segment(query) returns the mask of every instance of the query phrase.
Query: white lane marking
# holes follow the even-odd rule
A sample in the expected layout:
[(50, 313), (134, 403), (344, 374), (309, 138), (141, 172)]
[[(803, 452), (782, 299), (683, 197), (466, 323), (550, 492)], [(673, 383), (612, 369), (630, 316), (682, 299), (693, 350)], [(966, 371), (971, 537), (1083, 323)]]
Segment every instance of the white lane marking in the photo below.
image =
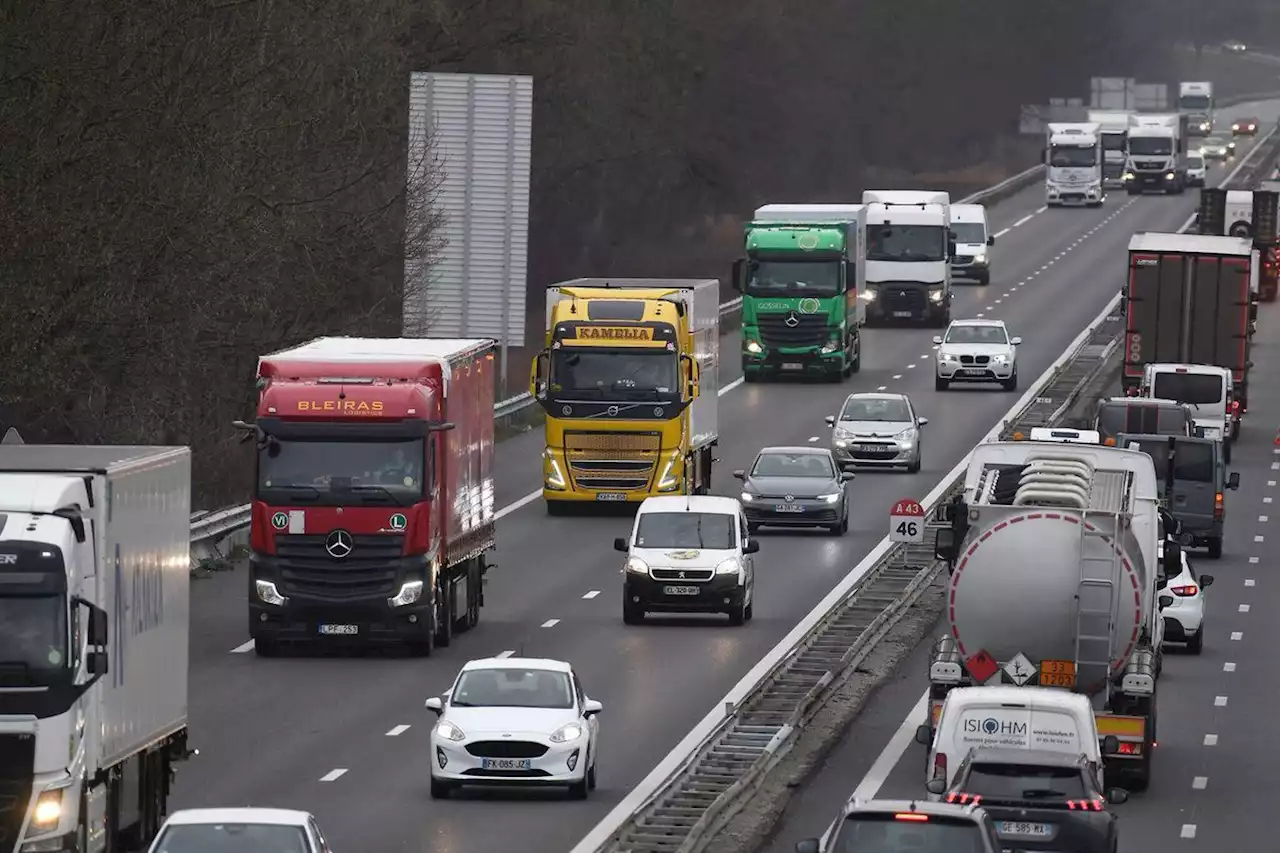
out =
[(1255, 564), (1259, 563), (1259, 558), (1255, 556), (1251, 556), (1249, 559), (1249, 563), (1251, 564)]
[(907, 365), (907, 369), (913, 369), (916, 367), (916, 363), (911, 363)]
[(539, 627), (545, 628), (549, 628), (553, 627), (558, 624), (561, 620), (557, 618), (552, 618), (554, 619), (549, 619)]
[(1275, 480), (1268, 480), (1267, 482), (1267, 486), (1271, 488), (1273, 488), (1277, 485), (1277, 481)]
[(931, 358), (932, 357), (932, 353), (924, 353), (919, 357), (923, 360), (927, 360)]
[(1244, 584), (1247, 587), (1253, 587), (1257, 585), (1254, 579), (1245, 579)]
[(905, 718), (904, 722), (894, 734), (853, 793), (853, 798), (870, 799), (874, 798), (910, 744), (914, 742), (915, 730), (919, 720), (923, 719), (927, 711), (929, 692), (925, 691)]
[(741, 385), (745, 382), (745, 377), (740, 377), (728, 383), (719, 390), (717, 396), (723, 396)]
[(1225, 707), (1228, 703), (1228, 697), (1224, 695), (1215, 696), (1214, 705), (1217, 707)]
[(1218, 742), (1218, 734), (1205, 734), (1203, 741), (1203, 746), (1215, 746)]
[(1224, 662), (1223, 667), (1223, 672), (1236, 672), (1236, 663), (1232, 662)]
[(1270, 504), (1273, 502), (1273, 498), (1269, 496), (1265, 496), (1262, 500), (1264, 504)]
[(1258, 518), (1259, 523), (1267, 523), (1268, 521), (1268, 516), (1264, 515), (1260, 515)]
[(239, 654), (246, 653), (253, 650), (254, 646), (254, 642), (252, 639), (232, 649), (230, 653)]
[(1192, 787), (1195, 790), (1203, 790), (1207, 788), (1208, 781), (1208, 777), (1204, 776), (1197, 776), (1193, 778)]
[(515, 650), (504, 650), (496, 655), (495, 657), (500, 658), (509, 658), (515, 654)]
[(902, 374), (897, 374), (892, 376), (893, 381), (894, 380), (900, 380), (904, 377), (903, 376)]
[(981, 312), (976, 315), (976, 318), (980, 319), (985, 317), (984, 313)]
[(1240, 604), (1238, 607), (1238, 612), (1243, 613), (1248, 613), (1250, 610), (1250, 604)]
[(585, 600), (590, 600), (595, 598), (601, 594), (601, 591), (597, 590), (590, 590), (581, 597)]
[(1280, 462), (1274, 462), (1270, 465), (1271, 470), (1280, 470)]
[(1196, 830), (1197, 828), (1195, 824), (1184, 824), (1181, 826), (1180, 837), (1183, 839), (1192, 839), (1196, 838)]
[(1045, 206), (1042, 206), (1035, 211), (1036, 214), (1042, 213), (1046, 212), (1048, 208), (1046, 204)]
[(331, 782), (335, 781), (347, 773), (349, 769), (343, 768), (337, 768), (323, 775), (319, 781), (324, 782)]
[(386, 732), (386, 736), (391, 737), (397, 737), (410, 729), (411, 726), (406, 724), (401, 724), (393, 727), (393, 728)]
[(1265, 537), (1262, 535), (1254, 535), (1254, 543), (1260, 543), (1265, 541)]
[(1243, 636), (1243, 632), (1235, 631), (1230, 633), (1230, 641), (1241, 641)]
[(996, 305), (1002, 304), (1003, 299), (997, 299), (994, 301)]
[(992, 236), (998, 238), (1008, 233), (1012, 228), (1006, 228), (994, 233)]
[(815, 436), (811, 436), (807, 441), (811, 443), (819, 441), (819, 437)]
[(1033, 218), (1035, 214), (1030, 214), (1025, 216), (1014, 223), (1010, 228), (1016, 228), (1029, 221)]
[(877, 391), (881, 391), (882, 392), (887, 390), (887, 386), (882, 385), (877, 388)]

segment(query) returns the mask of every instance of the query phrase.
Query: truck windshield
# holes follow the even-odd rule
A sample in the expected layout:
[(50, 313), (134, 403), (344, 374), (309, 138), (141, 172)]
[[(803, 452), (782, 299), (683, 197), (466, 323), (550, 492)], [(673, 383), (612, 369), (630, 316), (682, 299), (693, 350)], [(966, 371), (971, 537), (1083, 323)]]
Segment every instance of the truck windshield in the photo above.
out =
[(1192, 112), (1205, 113), (1210, 110), (1212, 103), (1211, 97), (1203, 95), (1184, 95), (1179, 98), (1179, 110), (1185, 112)]
[(304, 503), (327, 505), (378, 504), (410, 505), (422, 499), (424, 486), (431, 473), (426, 461), (425, 444), (422, 438), (398, 440), (321, 440), (273, 437), (267, 447), (258, 452), (257, 498), (273, 504)]
[(1157, 373), (1153, 385), (1153, 396), (1164, 399), (1199, 405), (1223, 403), (1225, 392), (1225, 382), (1222, 376), (1207, 374), (1183, 373)]
[(946, 231), (942, 226), (901, 224), (867, 228), (867, 261), (920, 262), (934, 262), (948, 259)]
[(894, 815), (851, 815), (841, 823), (829, 849), (833, 853), (899, 853), (904, 850), (913, 853), (981, 853), (985, 851), (983, 826), (974, 820), (958, 821), (929, 816), (924, 820), (897, 820)]
[(1050, 167), (1090, 167), (1097, 164), (1097, 150), (1092, 146), (1064, 145), (1051, 145), (1050, 150)]
[(1173, 150), (1173, 142), (1170, 138), (1150, 137), (1129, 137), (1129, 151), (1130, 155), (1147, 156), (1169, 156)]
[(641, 514), (636, 534), (635, 545), (640, 548), (666, 548), (728, 550), (736, 548), (736, 515), (690, 512), (654, 512)]
[(550, 373), (550, 394), (553, 399), (624, 400), (671, 400), (679, 394), (678, 361), (675, 353), (664, 348), (605, 349), (581, 347), (553, 349)]
[(66, 599), (60, 595), (38, 595), (34, 596), (0, 596), (0, 686), (49, 685), (68, 672), (67, 665), (68, 638), (67, 633)]
[(1105, 151), (1125, 151), (1128, 139), (1127, 133), (1104, 133), (1102, 136), (1102, 146)]
[(958, 223), (954, 222), (950, 225), (958, 244), (986, 244), (986, 227), (981, 223)]
[(838, 295), (841, 291), (841, 262), (833, 260), (771, 260), (756, 260), (752, 263), (746, 289), (748, 295), (762, 297), (798, 296), (820, 298)]

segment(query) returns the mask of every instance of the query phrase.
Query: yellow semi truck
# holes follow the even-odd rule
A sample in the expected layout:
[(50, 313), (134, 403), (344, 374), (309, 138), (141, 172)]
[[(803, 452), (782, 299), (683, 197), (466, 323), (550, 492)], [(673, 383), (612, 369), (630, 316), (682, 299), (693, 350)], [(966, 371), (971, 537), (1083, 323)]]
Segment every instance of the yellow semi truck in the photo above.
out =
[(546, 413), (543, 494), (549, 515), (564, 514), (574, 503), (639, 502), (652, 495), (706, 493), (710, 487), (714, 445), (718, 442), (719, 282), (713, 279), (610, 279), (582, 278), (549, 286), (546, 301), (546, 348), (533, 359), (530, 391)]

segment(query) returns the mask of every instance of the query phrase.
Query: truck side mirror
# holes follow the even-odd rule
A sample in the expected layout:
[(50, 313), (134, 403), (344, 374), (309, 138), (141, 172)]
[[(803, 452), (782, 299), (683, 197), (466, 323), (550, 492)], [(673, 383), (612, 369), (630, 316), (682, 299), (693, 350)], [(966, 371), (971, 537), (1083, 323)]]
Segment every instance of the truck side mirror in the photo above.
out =
[(1240, 482), (1240, 476), (1238, 472), (1231, 472), (1228, 477), (1226, 488), (1230, 490), (1234, 490), (1238, 489)]
[(994, 245), (996, 240), (995, 236), (988, 236), (987, 238), (986, 245), (990, 247)]
[(955, 259), (957, 252), (957, 244), (953, 235), (948, 238), (948, 255), (949, 259)]
[(741, 292), (744, 288), (745, 259), (741, 258), (733, 261), (731, 276), (731, 285), (735, 291)]
[(536, 354), (532, 362), (530, 376), (530, 394), (536, 399), (545, 399), (547, 385), (546, 380), (547, 368), (549, 361), (549, 353), (544, 350)]
[(685, 366), (686, 398), (691, 401), (697, 398), (700, 393), (700, 372), (699, 367), (695, 359), (689, 355), (682, 355), (681, 359)]
[(951, 561), (955, 546), (955, 533), (953, 529), (943, 528), (937, 531), (935, 539), (935, 559)]
[(77, 597), (72, 600), (74, 605), (85, 610), (85, 631), (87, 650), (85, 662), (85, 668), (90, 677), (87, 682), (77, 688), (85, 690), (108, 672), (108, 616), (105, 610), (82, 598)]
[(849, 260), (844, 261), (845, 283), (846, 290), (852, 286), (856, 286), (857, 282), (857, 266), (855, 261)]
[(921, 745), (928, 746), (931, 744), (933, 735), (931, 727), (927, 725), (921, 725), (916, 728), (914, 739), (916, 743)]

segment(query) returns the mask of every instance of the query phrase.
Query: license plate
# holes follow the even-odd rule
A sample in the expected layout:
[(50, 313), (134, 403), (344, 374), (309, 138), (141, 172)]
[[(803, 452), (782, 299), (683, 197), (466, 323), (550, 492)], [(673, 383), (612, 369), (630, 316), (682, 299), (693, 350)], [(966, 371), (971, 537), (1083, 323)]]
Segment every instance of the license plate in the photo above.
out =
[(891, 315), (895, 318), (911, 318), (914, 314), (910, 311), (894, 311)]
[(996, 826), (998, 834), (1004, 836), (1039, 837), (1049, 837), (1052, 833), (1052, 824), (1017, 821), (997, 821)]
[(888, 448), (881, 445), (856, 445), (852, 448), (855, 452), (872, 453), (880, 452)]
[(596, 495), (596, 501), (611, 502), (626, 501), (626, 495), (622, 493), (600, 493)]
[(482, 761), (482, 769), (489, 770), (519, 771), (531, 769), (531, 760), (527, 759), (497, 758), (484, 758)]
[(358, 625), (330, 624), (321, 624), (318, 629), (319, 633), (323, 635), (357, 635), (359, 630)]
[(781, 505), (775, 505), (774, 510), (778, 513), (800, 513), (804, 511), (804, 507), (790, 504), (785, 504)]
[(1039, 681), (1040, 686), (1053, 687), (1072, 688), (1076, 687), (1076, 666), (1073, 660), (1045, 660), (1041, 662)]
[(700, 588), (696, 586), (663, 586), (663, 594), (677, 596), (695, 596), (699, 594)]
[(957, 371), (960, 375), (971, 376), (981, 376), (985, 375), (987, 371), (982, 369), (967, 368), (965, 369), (961, 369)]
[(804, 370), (804, 364), (800, 363), (788, 362), (780, 364), (783, 370)]

